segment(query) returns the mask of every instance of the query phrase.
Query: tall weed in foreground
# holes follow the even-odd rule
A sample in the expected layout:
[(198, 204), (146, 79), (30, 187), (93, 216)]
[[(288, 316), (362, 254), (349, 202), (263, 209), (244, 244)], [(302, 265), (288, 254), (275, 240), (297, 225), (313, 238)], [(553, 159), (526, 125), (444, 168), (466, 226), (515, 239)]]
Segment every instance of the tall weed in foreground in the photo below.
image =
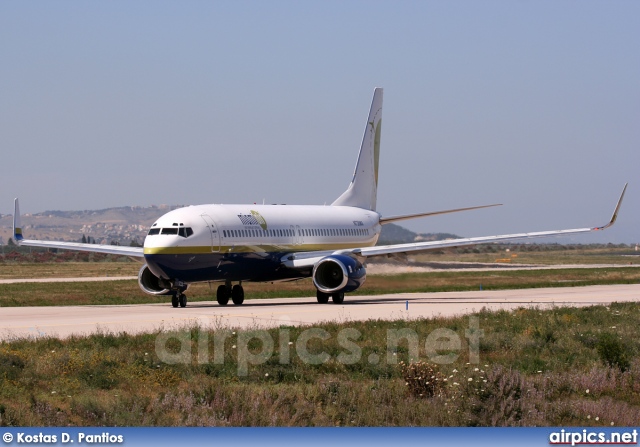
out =
[(407, 364), (402, 361), (399, 365), (401, 372), (410, 393), (415, 397), (425, 398), (442, 395), (445, 386), (447, 382), (447, 378), (437, 369), (437, 365), (421, 361)]

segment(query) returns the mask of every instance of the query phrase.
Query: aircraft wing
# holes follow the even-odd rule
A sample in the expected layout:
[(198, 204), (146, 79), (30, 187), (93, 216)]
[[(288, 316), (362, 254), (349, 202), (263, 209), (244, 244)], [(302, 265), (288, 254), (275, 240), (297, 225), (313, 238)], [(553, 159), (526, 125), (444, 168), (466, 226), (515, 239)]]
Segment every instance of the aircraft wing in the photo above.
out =
[(143, 248), (139, 247), (120, 246), (110, 245), (92, 244), (69, 242), (47, 241), (24, 239), (22, 231), (18, 199), (16, 197), (15, 204), (13, 227), (13, 238), (16, 244), (20, 246), (28, 246), (48, 248), (94, 252), (119, 255), (140, 258), (144, 257)]
[(523, 233), (446, 240), (368, 247), (357, 248), (327, 252), (305, 252), (289, 254), (282, 259), (283, 264), (291, 268), (306, 268), (311, 267), (322, 258), (334, 254), (344, 254), (363, 258), (399, 254), (419, 252), (447, 248), (520, 239), (526, 239), (584, 233), (603, 230), (610, 227), (615, 223), (627, 187), (626, 183), (610, 220), (606, 225), (595, 227)]

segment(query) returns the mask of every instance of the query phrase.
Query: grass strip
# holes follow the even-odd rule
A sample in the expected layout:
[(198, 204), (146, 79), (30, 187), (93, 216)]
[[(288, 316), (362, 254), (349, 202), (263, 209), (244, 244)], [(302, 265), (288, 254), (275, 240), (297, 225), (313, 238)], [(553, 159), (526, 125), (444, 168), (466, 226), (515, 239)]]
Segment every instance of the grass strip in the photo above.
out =
[[(435, 272), (392, 275), (369, 276), (364, 285), (349, 296), (395, 293), (463, 291), (480, 289), (489, 290), (621, 284), (631, 284), (640, 282), (640, 269), (633, 267), (614, 268), (533, 270), (476, 272)], [(169, 301), (168, 297), (157, 297), (144, 294), (139, 288), (135, 280), (124, 280), (107, 282), (31, 283), (4, 284), (0, 286), (0, 307), (80, 305), (103, 305), (165, 303)], [(256, 299), (286, 297), (315, 297), (315, 290), (310, 279), (284, 283), (244, 283), (246, 299)], [(216, 284), (193, 284), (187, 292), (190, 302), (215, 300)]]
[[(471, 354), (467, 332), (473, 324), (471, 317), (331, 323), (314, 326), (316, 337), (307, 338), (310, 329), (284, 326), (263, 332), (194, 327), (168, 335), (162, 331), (137, 335), (106, 333), (66, 339), (21, 339), (0, 343), (0, 425), (9, 426), (483, 426), (632, 426), (640, 419), (640, 325), (640, 305), (634, 302), (601, 306), (544, 310), (523, 308), (512, 311), (481, 311), (473, 315), (481, 332), (477, 363)], [(427, 397), (407, 385), (408, 379), (399, 362), (432, 361), (435, 355), (449, 355), (452, 362), (435, 366), (440, 377), (447, 378)], [(426, 352), (428, 337), (444, 332), (459, 339), (460, 346)], [(413, 346), (406, 340), (388, 344), (393, 330), (416, 338), (419, 358), (410, 358)], [(168, 363), (162, 360), (165, 354), (186, 354), (182, 362)], [(325, 360), (312, 365), (303, 353), (326, 354)], [(273, 342), (270, 348), (262, 343), (269, 338)], [(247, 374), (239, 374), (245, 364)], [(246, 355), (255, 356), (248, 363)]]

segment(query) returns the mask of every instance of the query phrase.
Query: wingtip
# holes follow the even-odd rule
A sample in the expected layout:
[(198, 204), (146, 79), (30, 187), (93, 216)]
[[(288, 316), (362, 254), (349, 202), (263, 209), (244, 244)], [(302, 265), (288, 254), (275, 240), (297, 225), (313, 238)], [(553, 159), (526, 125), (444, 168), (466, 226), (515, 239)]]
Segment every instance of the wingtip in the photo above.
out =
[(18, 244), (24, 239), (23, 237), (20, 214), (19, 203), (19, 199), (15, 197), (14, 201), (14, 205), (13, 228), (13, 237), (14, 241)]
[(628, 186), (628, 182), (626, 182), (624, 186), (621, 194), (615, 208), (609, 223), (603, 226), (593, 228), (593, 230), (603, 230), (608, 228), (615, 224), (626, 190)]

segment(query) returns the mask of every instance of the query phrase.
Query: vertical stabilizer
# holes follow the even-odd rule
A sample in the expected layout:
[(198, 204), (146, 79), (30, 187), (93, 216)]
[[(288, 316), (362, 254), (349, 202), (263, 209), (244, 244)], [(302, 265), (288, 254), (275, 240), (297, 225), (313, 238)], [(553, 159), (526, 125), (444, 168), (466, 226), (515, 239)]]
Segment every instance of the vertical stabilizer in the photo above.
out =
[(352, 206), (371, 210), (375, 210), (376, 206), (380, 144), (383, 92), (383, 88), (375, 88), (372, 103), (365, 130), (364, 135), (353, 178), (347, 190), (336, 200), (331, 204), (334, 206)]

